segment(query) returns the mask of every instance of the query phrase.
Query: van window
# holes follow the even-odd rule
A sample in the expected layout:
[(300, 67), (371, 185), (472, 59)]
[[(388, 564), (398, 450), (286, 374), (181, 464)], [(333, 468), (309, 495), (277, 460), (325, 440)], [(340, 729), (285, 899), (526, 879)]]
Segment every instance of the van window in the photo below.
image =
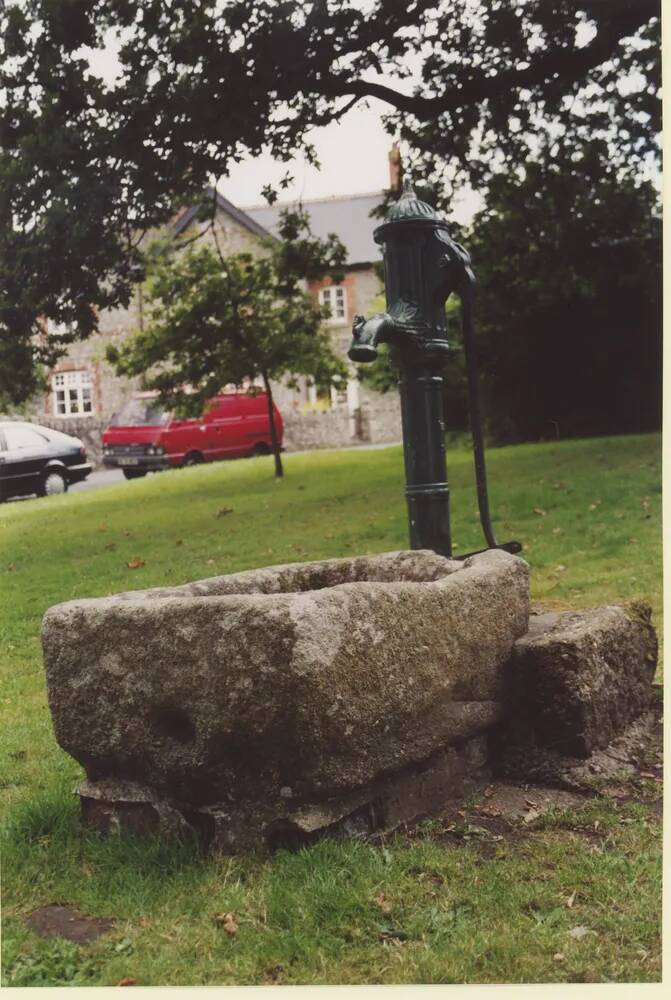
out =
[(156, 403), (151, 400), (136, 398), (132, 398), (125, 403), (118, 412), (113, 415), (110, 421), (110, 426), (156, 426), (163, 425), (169, 422), (170, 414)]

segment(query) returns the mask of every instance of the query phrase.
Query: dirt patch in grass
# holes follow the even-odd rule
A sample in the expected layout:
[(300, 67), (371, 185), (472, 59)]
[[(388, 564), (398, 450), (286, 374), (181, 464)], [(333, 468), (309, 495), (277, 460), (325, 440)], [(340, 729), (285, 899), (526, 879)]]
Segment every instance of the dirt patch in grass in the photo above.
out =
[(88, 917), (69, 905), (54, 903), (38, 908), (26, 917), (25, 924), (28, 928), (43, 938), (60, 937), (79, 944), (89, 943), (102, 935), (111, 931), (114, 925), (113, 920)]

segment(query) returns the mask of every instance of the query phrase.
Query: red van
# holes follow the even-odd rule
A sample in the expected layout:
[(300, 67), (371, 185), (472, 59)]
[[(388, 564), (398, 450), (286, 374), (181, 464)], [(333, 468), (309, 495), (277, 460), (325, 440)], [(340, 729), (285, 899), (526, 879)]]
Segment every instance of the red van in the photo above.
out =
[[(206, 461), (271, 453), (272, 443), (266, 394), (229, 393), (218, 396), (208, 402), (201, 418), (178, 419), (158, 405), (156, 392), (141, 392), (134, 395), (112, 418), (103, 435), (103, 463), (106, 467), (121, 468), (127, 480), (143, 476), (149, 471), (195, 464)], [(274, 407), (275, 424), (281, 445), (284, 424), (279, 411)]]

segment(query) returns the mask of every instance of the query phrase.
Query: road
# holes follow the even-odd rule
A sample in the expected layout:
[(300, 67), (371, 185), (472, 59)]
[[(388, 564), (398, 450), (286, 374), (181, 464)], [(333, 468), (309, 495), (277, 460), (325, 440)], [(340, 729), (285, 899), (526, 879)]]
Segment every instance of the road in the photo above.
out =
[(85, 490), (94, 489), (117, 484), (126, 481), (120, 469), (98, 469), (90, 474), (86, 480), (80, 483), (75, 484), (70, 487), (70, 492), (80, 492)]

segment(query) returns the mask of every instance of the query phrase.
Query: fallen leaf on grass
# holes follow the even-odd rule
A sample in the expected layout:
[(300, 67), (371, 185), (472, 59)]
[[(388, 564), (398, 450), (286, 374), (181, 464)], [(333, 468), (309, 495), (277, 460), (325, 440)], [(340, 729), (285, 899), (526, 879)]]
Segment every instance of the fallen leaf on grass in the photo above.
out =
[(480, 805), (476, 807), (478, 812), (483, 815), (494, 818), (502, 816), (502, 811), (498, 808), (491, 804), (486, 803)]
[(561, 961), (565, 960), (565, 956), (562, 952), (558, 952), (553, 955), (553, 959), (556, 961)]
[(574, 904), (576, 898), (577, 892), (574, 890), (571, 894), (566, 900), (566, 905), (568, 908), (572, 908)]
[(626, 789), (621, 787), (615, 787), (611, 786), (603, 789), (605, 795), (611, 798), (621, 799), (626, 797), (628, 793)]
[(228, 507), (221, 507), (215, 515), (218, 518), (222, 517), (233, 512), (235, 509)]
[(384, 892), (380, 892), (374, 899), (375, 904), (384, 912), (387, 913), (391, 912), (392, 908), (392, 903), (386, 896)]
[(127, 567), (130, 569), (136, 569), (141, 568), (145, 566), (145, 561), (139, 557), (135, 557), (127, 562)]
[(533, 509), (533, 513), (537, 515), (542, 517), (546, 516), (546, 511), (538, 507), (534, 507)]
[(213, 919), (218, 925), (222, 926), (224, 930), (228, 935), (233, 936), (238, 932), (238, 926), (233, 913), (228, 912), (226, 913), (218, 913), (213, 915)]
[(145, 916), (141, 916), (138, 921), (139, 925), (144, 928), (151, 926), (151, 920)]
[(132, 986), (136, 985), (136, 980), (132, 977), (123, 977), (116, 985), (120, 987)]
[(568, 935), (572, 938), (576, 940), (580, 940), (588, 935), (596, 935), (596, 932), (587, 928), (587, 927), (580, 925), (569, 929)]
[(97, 529), (99, 532), (103, 532), (107, 530), (107, 526), (106, 522), (101, 522), (101, 523), (97, 525)]
[(540, 813), (535, 809), (530, 809), (523, 817), (523, 822), (528, 825), (533, 822), (540, 817)]

